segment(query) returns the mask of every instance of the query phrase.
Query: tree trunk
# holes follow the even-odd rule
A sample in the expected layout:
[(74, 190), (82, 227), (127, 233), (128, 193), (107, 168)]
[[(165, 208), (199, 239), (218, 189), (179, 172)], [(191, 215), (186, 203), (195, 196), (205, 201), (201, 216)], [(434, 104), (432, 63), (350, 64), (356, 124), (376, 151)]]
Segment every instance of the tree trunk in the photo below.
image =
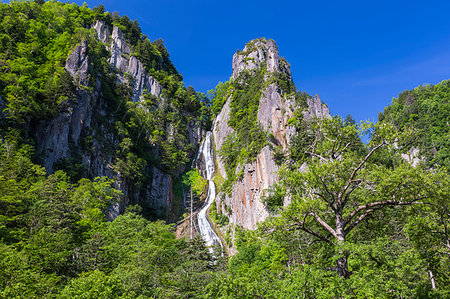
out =
[(348, 258), (348, 252), (342, 249), (345, 241), (345, 237), (344, 222), (341, 213), (338, 213), (336, 219), (336, 231), (338, 246), (338, 255), (341, 256), (337, 259), (337, 263), (336, 267), (339, 277), (343, 277), (347, 280), (350, 276), (350, 274), (348, 270), (348, 266), (347, 262)]
[(350, 274), (348, 270), (348, 266), (347, 262), (348, 258), (348, 253), (346, 252), (340, 252), (343, 256), (339, 257), (337, 261), (337, 270), (339, 277), (344, 277), (342, 278), (348, 279), (350, 276)]
[(429, 272), (429, 274), (431, 282), (432, 288), (433, 290), (436, 289), (436, 285), (433, 273), (430, 269)]

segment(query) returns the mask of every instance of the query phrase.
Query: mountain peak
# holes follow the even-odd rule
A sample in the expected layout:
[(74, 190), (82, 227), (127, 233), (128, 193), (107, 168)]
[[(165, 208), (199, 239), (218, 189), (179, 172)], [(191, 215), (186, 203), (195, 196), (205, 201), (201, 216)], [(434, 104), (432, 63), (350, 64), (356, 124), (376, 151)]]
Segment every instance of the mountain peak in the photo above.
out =
[(233, 71), (232, 78), (234, 79), (238, 77), (241, 72), (246, 71), (252, 72), (260, 68), (265, 66), (268, 72), (281, 72), (285, 73), (291, 78), (291, 74), (290, 67), (284, 58), (279, 56), (278, 48), (275, 41), (271, 39), (267, 40), (266, 38), (260, 38), (249, 41), (242, 51), (237, 51), (233, 57)]

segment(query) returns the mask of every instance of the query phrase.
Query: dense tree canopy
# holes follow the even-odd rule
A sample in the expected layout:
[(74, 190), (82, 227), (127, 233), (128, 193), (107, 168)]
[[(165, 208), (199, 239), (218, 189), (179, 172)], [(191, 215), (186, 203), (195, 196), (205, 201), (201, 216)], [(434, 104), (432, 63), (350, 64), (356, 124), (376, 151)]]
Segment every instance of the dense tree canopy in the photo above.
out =
[(32, 163), (30, 159), (31, 154), (29, 146), (20, 148), (13, 144), (0, 143), (0, 150), (0, 290), (0, 296), (7, 298), (13, 297), (28, 298), (51, 296), (94, 298), (128, 297), (133, 299), (137, 296), (164, 298), (186, 296), (197, 296), (202, 293), (204, 284), (212, 279), (223, 263), (210, 254), (201, 238), (196, 238), (188, 241), (175, 239), (172, 226), (157, 222), (151, 222), (139, 215), (139, 207), (118, 217), (112, 222), (107, 222), (105, 213), (110, 205), (121, 200), (123, 194), (112, 187), (112, 181), (106, 178), (82, 179), (77, 184), (71, 184), (66, 174), (61, 170), (47, 177), (42, 167)]
[(415, 128), (418, 132), (414, 139), (409, 139), (405, 141), (411, 146), (415, 146), (421, 149), (421, 154), (433, 165), (439, 165), (450, 169), (450, 132), (449, 128), (450, 116), (450, 80), (445, 80), (435, 85), (426, 85), (420, 86), (412, 90), (407, 90), (399, 94), (398, 98), (394, 98), (391, 105), (385, 108), (384, 113), (380, 112), (379, 117), (379, 121), (390, 122), (395, 124), (397, 128), (401, 129), (409, 127)]
[[(236, 236), (237, 255), (230, 260), (229, 271), (208, 286), (208, 297), (271, 297), (338, 298), (445, 297), (449, 295), (448, 234), (449, 177), (446, 171), (438, 168), (432, 170), (425, 164), (414, 167), (400, 157), (398, 143), (410, 137), (414, 130), (404, 128), (401, 133), (391, 124), (382, 123), (376, 124), (364, 123), (358, 128), (353, 122), (335, 117), (331, 119), (315, 120), (308, 125), (306, 134), (311, 141), (302, 148), (307, 155), (300, 160), (287, 162), (280, 173), (280, 183), (273, 188), (265, 200), (274, 215), (262, 223), (257, 231), (239, 231)], [(371, 136), (369, 143), (363, 145), (356, 135), (369, 132)]]

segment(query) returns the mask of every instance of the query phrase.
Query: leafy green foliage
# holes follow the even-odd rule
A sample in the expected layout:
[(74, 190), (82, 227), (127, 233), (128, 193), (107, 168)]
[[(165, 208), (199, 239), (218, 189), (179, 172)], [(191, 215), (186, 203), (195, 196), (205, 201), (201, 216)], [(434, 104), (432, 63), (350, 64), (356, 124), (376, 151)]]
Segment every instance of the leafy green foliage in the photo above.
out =
[(211, 111), (212, 115), (215, 116), (220, 112), (227, 99), (232, 93), (232, 84), (228, 81), (224, 83), (220, 82), (212, 92), (213, 102), (212, 100)]
[(450, 283), (449, 254), (448, 245), (450, 241), (450, 235), (448, 230), (450, 219), (449, 181), (449, 176), (442, 176), (437, 189), (438, 196), (432, 201), (428, 205), (419, 207), (414, 214), (410, 215), (406, 227), (405, 232), (412, 242), (419, 255), (424, 261), (424, 265), (429, 272), (428, 274), (432, 273), (435, 280), (435, 283), (438, 287), (438, 293), (443, 297), (449, 296), (450, 290), (441, 287)]
[(30, 186), (42, 180), (45, 174), (43, 167), (33, 164), (31, 160), (32, 150), (30, 146), (18, 147), (16, 143), (0, 142), (0, 167), (1, 171), (0, 178), (0, 205), (1, 209), (0, 220), (0, 227), (1, 239), (7, 243), (19, 241), (26, 234), (26, 230), (23, 225), (25, 221), (23, 215), (27, 210), (27, 208), (30, 203), (29, 195), (30, 191)]
[(392, 122), (400, 129), (412, 127), (418, 130), (419, 134), (412, 140), (407, 140), (405, 147), (417, 146), (422, 150), (421, 154), (425, 156), (432, 165), (439, 165), (450, 169), (450, 136), (448, 124), (450, 120), (450, 106), (449, 102), (450, 96), (450, 80), (445, 80), (440, 83), (435, 85), (426, 85), (418, 87), (412, 90), (408, 90), (400, 93), (398, 98), (394, 98), (391, 105), (385, 108), (384, 113), (379, 113), (379, 121)]
[[(314, 133), (310, 144), (304, 147), (310, 154), (297, 164), (286, 164), (280, 175), (280, 183), (272, 189), (264, 200), (268, 208), (278, 213), (260, 224), (256, 231), (244, 231), (237, 228), (235, 237), (238, 253), (230, 261), (229, 271), (217, 277), (207, 288), (207, 296), (214, 298), (243, 297), (252, 298), (256, 297), (355, 298), (447, 297), (449, 292), (448, 281), (448, 235), (445, 229), (448, 225), (449, 178), (445, 171), (436, 170), (431, 172), (423, 167), (413, 167), (398, 157), (391, 144), (410, 137), (411, 129), (400, 133), (391, 125), (365, 123), (360, 126), (360, 132), (351, 119), (334, 118), (310, 124)], [(366, 131), (371, 130), (371, 141), (364, 147), (356, 137)], [(338, 276), (340, 266), (348, 267), (348, 275)], [(345, 224), (343, 234), (339, 236), (339, 216)], [(345, 197), (344, 205), (339, 206), (340, 195)], [(307, 168), (300, 167), (303, 162), (307, 162)], [(286, 199), (291, 203), (283, 209)], [(349, 188), (342, 191), (347, 182)], [(349, 196), (344, 195), (351, 189)]]
[[(99, 144), (115, 158), (113, 167), (133, 187), (140, 187), (150, 177), (149, 166), (165, 167), (169, 172), (173, 172), (186, 162), (195, 149), (189, 145), (187, 124), (210, 125), (208, 98), (190, 87), (184, 88), (181, 76), (170, 62), (169, 55), (161, 40), (151, 43), (141, 32), (137, 22), (105, 12), (103, 5), (91, 10), (86, 5), (66, 4), (58, 2), (13, 2), (9, 4), (0, 3), (1, 26), (0, 33), (0, 94), (5, 103), (7, 122), (2, 120), (0, 150), (0, 281), (0, 297), (104, 297), (119, 296), (131, 298), (138, 296), (151, 297), (173, 297), (198, 295), (204, 283), (211, 279), (216, 264), (201, 240), (176, 240), (170, 226), (151, 222), (132, 212), (118, 218), (113, 222), (106, 222), (109, 207), (120, 203), (123, 194), (113, 188), (113, 182), (106, 178), (86, 179), (87, 173), (82, 164), (81, 153), (89, 153)], [(69, 109), (80, 92), (92, 93), (97, 78), (100, 82), (104, 99), (101, 109), (107, 112), (106, 116), (94, 109), (91, 130), (82, 131), (80, 145), (70, 144), (71, 157), (58, 161), (54, 166), (60, 170), (47, 177), (44, 168), (32, 162), (33, 147), (21, 144), (28, 142), (34, 126), (44, 122)], [(96, 19), (119, 26), (133, 49), (133, 54), (142, 60), (147, 69), (166, 89), (163, 99), (156, 99), (147, 93), (140, 104), (130, 102), (131, 84), (119, 84), (107, 61), (109, 53), (90, 28)], [(89, 86), (83, 86), (63, 68), (70, 51), (83, 40), (87, 42), (90, 61), (89, 70)], [(105, 136), (113, 136), (119, 146), (108, 143)]]
[(271, 212), (276, 212), (283, 206), (284, 200), (284, 199), (286, 195), (283, 189), (279, 186), (275, 186), (267, 190), (265, 195), (262, 199), (262, 201), (266, 208)]
[[(291, 94), (296, 93), (296, 89), (293, 81), (290, 75), (284, 72), (272, 72), (268, 74), (268, 77), (265, 82), (265, 86), (269, 85), (270, 84), (275, 84), (279, 89), (281, 94)], [(282, 62), (286, 63), (284, 56), (279, 64), (281, 65), (284, 63)]]
[[(272, 75), (265, 82), (263, 69), (217, 86), (211, 108), (208, 98), (190, 87), (185, 88), (161, 40), (150, 42), (142, 33), (137, 21), (104, 11), (102, 4), (90, 11), (86, 6), (43, 1), (25, 2), (0, 3), (0, 93), (6, 104), (6, 121), (2, 120), (0, 144), (0, 297), (10, 298), (61, 297), (112, 298), (246, 297), (281, 298), (448, 298), (450, 293), (449, 240), (448, 113), (448, 81), (402, 93), (380, 116), (380, 124), (363, 124), (358, 128), (352, 118), (303, 122), (301, 111), (310, 96), (294, 89), (291, 81), (281, 75)], [(210, 114), (217, 115), (227, 99), (231, 99), (231, 116), (229, 124), (235, 131), (224, 143), (221, 154), (226, 163), (228, 179), (221, 188), (229, 188), (240, 175), (239, 165), (250, 162), (267, 142), (267, 136), (257, 124), (256, 115), (262, 88), (269, 83), (277, 83), (284, 95), (295, 97), (296, 115), (290, 122), (299, 132), (292, 140), (288, 161), (281, 172), (281, 183), (270, 190), (263, 201), (273, 215), (255, 231), (246, 231), (236, 228), (235, 241), (238, 253), (230, 259), (227, 272), (223, 260), (210, 254), (201, 238), (176, 240), (171, 225), (149, 221), (142, 216), (142, 208), (134, 206), (111, 222), (107, 221), (107, 208), (120, 202), (122, 195), (107, 177), (86, 179), (80, 153), (92, 151), (98, 144), (114, 156), (113, 167), (134, 187), (143, 186), (151, 177), (150, 167), (157, 166), (175, 174), (195, 150), (188, 143), (187, 123), (210, 126)], [(68, 54), (82, 40), (88, 41), (91, 64), (89, 73), (92, 80), (99, 74), (107, 115), (93, 115), (92, 131), (84, 131), (78, 148), (71, 143), (72, 157), (58, 162), (55, 168), (60, 170), (51, 175), (32, 161), (34, 148), (26, 143), (34, 125), (68, 110), (78, 91), (93, 91), (95, 80), (82, 87), (63, 67)], [(108, 53), (89, 28), (96, 19), (120, 26), (134, 53), (165, 89), (163, 98), (157, 99), (146, 93), (139, 104), (130, 102), (131, 85), (118, 85), (107, 61)], [(429, 172), (424, 164), (414, 168), (404, 162), (392, 145), (395, 141), (402, 149), (414, 145), (420, 147), (435, 169)], [(194, 169), (181, 176), (179, 182), (199, 196), (207, 183)], [(223, 225), (230, 221), (214, 204), (210, 214), (217, 224)], [(372, 140), (365, 146), (358, 138), (362, 131), (370, 131)], [(103, 138), (112, 134), (117, 144), (109, 144)], [(282, 152), (276, 154), (280, 164), (286, 162)], [(417, 131), (419, 138), (411, 138), (411, 126)], [(339, 219), (345, 224), (339, 234)], [(339, 278), (339, 267), (347, 272)], [(448, 167), (444, 172), (437, 166)], [(291, 204), (284, 208), (287, 198)]]
[[(261, 68), (256, 74), (250, 74), (246, 72), (242, 72), (238, 77), (230, 83), (226, 83), (219, 86), (218, 92), (216, 92), (217, 102), (213, 101), (213, 106), (216, 110), (228, 95), (232, 97), (230, 104), (230, 117), (227, 124), (234, 129), (234, 133), (230, 134), (222, 146), (219, 153), (225, 163), (227, 178), (223, 185), (224, 190), (229, 191), (233, 183), (237, 178), (236, 169), (238, 165), (253, 161), (262, 148), (267, 144), (267, 137), (257, 120), (257, 113), (262, 90), (264, 83), (265, 68)], [(231, 83), (231, 87), (226, 86)], [(223, 90), (227, 87), (227, 91)]]
[(1, 142), (0, 147), (0, 188), (1, 192), (0, 203), (2, 208), (0, 212), (0, 297), (28, 297), (59, 296), (66, 298), (75, 296), (103, 298), (120, 295), (129, 299), (138, 296), (161, 298), (198, 295), (202, 293), (204, 284), (211, 280), (222, 263), (214, 262), (202, 239), (176, 240), (171, 227), (160, 222), (151, 222), (133, 212), (119, 216), (112, 222), (108, 222), (104, 212), (113, 204), (120, 201), (121, 193), (112, 187), (112, 181), (106, 178), (82, 179), (76, 184), (71, 184), (66, 174), (60, 170), (46, 178), (43, 168), (30, 162), (30, 147), (19, 148), (12, 144)]
[(0, 90), (7, 104), (7, 116), (15, 127), (26, 128), (33, 119), (52, 118), (62, 109), (66, 107), (68, 99), (73, 95), (73, 87), (71, 76), (64, 69), (65, 61), (69, 52), (83, 37), (86, 27), (90, 27), (95, 17), (92, 11), (85, 6), (79, 6), (75, 4), (65, 4), (58, 2), (48, 2), (40, 5), (34, 2), (14, 2), (8, 4), (0, 3), (0, 14), (2, 22), (0, 32), (0, 70)]
[(211, 206), (209, 215), (213, 222), (222, 227), (228, 224), (229, 222), (229, 218), (224, 214), (223, 213), (221, 209), (218, 212), (217, 210), (217, 206), (216, 201), (214, 201)]
[(204, 192), (206, 187), (208, 183), (206, 179), (201, 176), (199, 171), (197, 169), (193, 169), (189, 171), (181, 178), (183, 178), (183, 182), (187, 189), (193, 188), (192, 189), (193, 193), (198, 197)]

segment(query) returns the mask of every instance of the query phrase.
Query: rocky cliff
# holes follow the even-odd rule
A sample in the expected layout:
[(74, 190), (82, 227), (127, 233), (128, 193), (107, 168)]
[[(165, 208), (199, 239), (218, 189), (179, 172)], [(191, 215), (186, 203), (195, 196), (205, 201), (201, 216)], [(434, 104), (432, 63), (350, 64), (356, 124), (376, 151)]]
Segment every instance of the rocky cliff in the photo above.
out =
[[(241, 173), (233, 184), (230, 192), (222, 192), (219, 196), (218, 210), (228, 216), (232, 226), (239, 226), (249, 229), (255, 229), (258, 222), (263, 220), (270, 214), (261, 200), (265, 191), (279, 180), (277, 173), (279, 169), (274, 157), (276, 148), (286, 155), (292, 138), (296, 133), (295, 127), (289, 124), (289, 120), (293, 118), (297, 109), (302, 110), (303, 119), (308, 120), (316, 117), (321, 118), (330, 118), (328, 107), (322, 103), (317, 95), (313, 98), (307, 98), (305, 107), (299, 107), (295, 97), (295, 93), (287, 88), (292, 89), (293, 83), (289, 65), (284, 58), (280, 57), (276, 44), (273, 40), (257, 39), (248, 43), (242, 51), (236, 52), (233, 58), (233, 72), (230, 80), (242, 80), (241, 74), (245, 73), (252, 76), (263, 70), (264, 76), (264, 82), (263, 87), (260, 91), (260, 97), (256, 117), (259, 124), (269, 137), (270, 143), (263, 147), (251, 163), (246, 163), (237, 167), (236, 172)], [(213, 123), (213, 131), (216, 148), (219, 152), (226, 140), (235, 130), (229, 125), (230, 113), (234, 98), (234, 94), (230, 94)], [(225, 163), (219, 154), (217, 160), (218, 169), (222, 177), (226, 178)]]
[[(72, 75), (76, 88), (74, 95), (67, 108), (50, 121), (41, 121), (35, 133), (38, 155), (42, 157), (42, 162), (49, 174), (60, 167), (54, 167), (68, 161), (77, 160), (78, 165), (89, 177), (106, 176), (114, 179), (116, 185), (124, 194), (124, 201), (113, 205), (109, 212), (110, 218), (114, 218), (130, 203), (141, 205), (150, 216), (166, 218), (171, 211), (173, 202), (172, 185), (174, 177), (184, 170), (183, 164), (175, 171), (170, 172), (157, 162), (146, 164), (142, 171), (147, 172), (143, 182), (137, 183), (134, 177), (125, 175), (123, 170), (117, 166), (118, 153), (123, 151), (121, 143), (125, 138), (118, 137), (116, 121), (124, 117), (119, 115), (112, 116), (111, 109), (113, 100), (108, 89), (106, 77), (111, 76), (116, 86), (130, 89), (128, 101), (138, 103), (147, 95), (151, 95), (155, 102), (152, 110), (157, 110), (162, 105), (171, 105), (171, 99), (162, 95), (163, 86), (145, 70), (144, 65), (135, 57), (121, 30), (115, 26), (111, 28), (101, 21), (97, 21), (93, 27), (97, 34), (97, 41), (109, 54), (107, 60), (110, 66), (110, 73), (104, 74), (96, 71), (94, 57), (90, 55), (92, 44), (85, 40), (72, 50), (66, 61), (65, 69)], [(182, 131), (176, 132), (173, 126), (166, 121), (163, 129), (170, 139), (175, 133), (184, 137), (190, 145), (189, 153), (192, 157), (201, 139), (203, 130), (199, 121), (191, 117)], [(159, 145), (147, 135), (148, 142), (151, 149), (149, 161), (157, 161), (160, 157)], [(144, 112), (148, 110), (143, 103), (141, 108)], [(181, 115), (188, 112), (178, 111)]]

